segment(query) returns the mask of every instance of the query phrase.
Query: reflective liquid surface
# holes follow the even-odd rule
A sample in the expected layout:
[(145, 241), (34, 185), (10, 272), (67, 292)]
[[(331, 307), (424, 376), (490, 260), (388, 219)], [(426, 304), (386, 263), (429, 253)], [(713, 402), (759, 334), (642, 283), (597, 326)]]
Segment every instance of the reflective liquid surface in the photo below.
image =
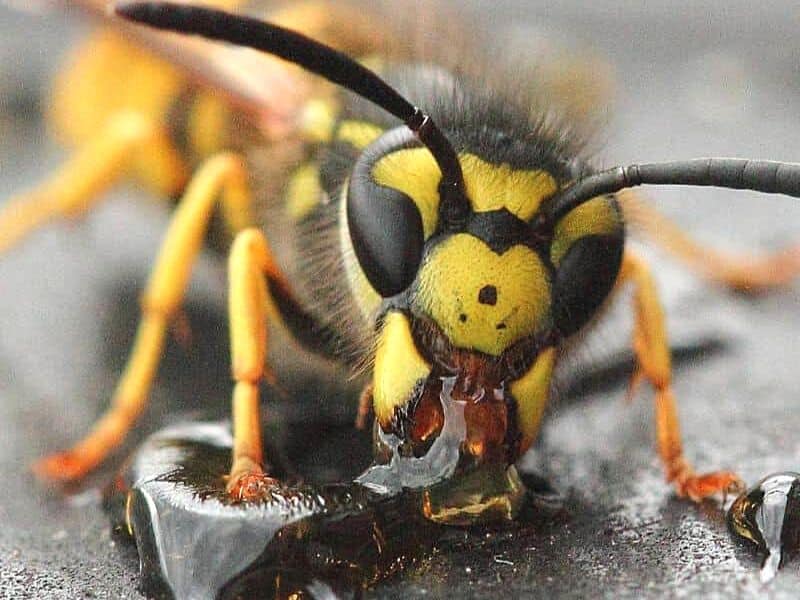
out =
[(732, 532), (741, 539), (753, 544), (765, 555), (761, 572), (761, 581), (766, 582), (772, 580), (783, 563), (800, 549), (800, 474), (792, 472), (771, 474), (737, 498), (728, 511), (728, 523)]

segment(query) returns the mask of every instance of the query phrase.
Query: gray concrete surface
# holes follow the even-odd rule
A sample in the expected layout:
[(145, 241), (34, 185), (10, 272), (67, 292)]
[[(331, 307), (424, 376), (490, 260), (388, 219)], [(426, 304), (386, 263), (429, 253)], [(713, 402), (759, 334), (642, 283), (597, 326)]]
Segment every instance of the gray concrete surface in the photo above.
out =
[[(11, 598), (137, 598), (135, 552), (111, 539), (97, 489), (111, 474), (106, 470), (69, 496), (42, 489), (26, 470), (32, 459), (76, 439), (99, 412), (124, 358), (135, 320), (135, 291), (142, 283), (166, 217), (157, 205), (133, 201), (141, 195), (127, 189), (81, 224), (46, 230), (0, 261), (0, 542), (0, 596)], [(675, 499), (663, 480), (653, 449), (652, 410), (644, 390), (631, 407), (623, 404), (627, 329), (624, 306), (583, 354), (581, 373), (593, 365), (601, 375), (571, 385), (551, 412), (539, 447), (524, 460), (568, 495), (568, 516), (530, 531), (464, 532), (415, 568), (370, 592), (375, 598), (520, 596), (525, 597), (795, 597), (800, 581), (800, 564), (791, 562), (769, 587), (760, 586), (755, 557), (732, 543), (715, 504), (697, 506)], [(489, 26), (523, 39), (533, 34), (605, 57), (616, 71), (617, 93), (599, 163), (605, 164), (718, 154), (796, 160), (800, 154), (800, 43), (796, 35), (800, 14), (794, 2), (638, 2), (621, 0), (587, 3), (574, 0), (558, 2), (470, 2)], [(736, 467), (749, 483), (775, 470), (797, 470), (800, 458), (798, 374), (799, 286), (754, 300), (730, 295), (696, 280), (655, 252), (675, 344), (687, 351), (677, 370), (676, 383), (687, 451), (700, 468)], [(37, 116), (40, 85), (57, 67), (59, 55), (82, 28), (56, 14), (43, 17), (21, 16), (0, 7), (0, 199), (45, 174), (63, 155), (46, 137)], [(200, 267), (188, 307), (199, 339), (190, 352), (171, 347), (143, 432), (188, 415), (224, 416), (226, 406), (197, 399), (223, 398), (227, 387), (223, 331), (219, 331), (222, 272), (210, 257)], [(652, 193), (659, 205), (702, 239), (731, 249), (773, 248), (797, 237), (800, 208), (792, 200), (741, 193), (671, 189)], [(325, 417), (342, 420), (350, 405)], [(598, 368), (620, 363), (623, 370)], [(290, 419), (298, 410), (283, 406)]]

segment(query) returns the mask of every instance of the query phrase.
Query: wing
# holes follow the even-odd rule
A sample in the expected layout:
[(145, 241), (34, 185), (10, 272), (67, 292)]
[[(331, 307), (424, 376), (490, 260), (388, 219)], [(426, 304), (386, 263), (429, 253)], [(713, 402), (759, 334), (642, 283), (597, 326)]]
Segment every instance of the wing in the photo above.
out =
[[(236, 48), (191, 37), (161, 32), (129, 24), (113, 16), (109, 9), (113, 3), (106, 0), (49, 0), (50, 6), (59, 6), (91, 18), (103, 26), (112, 28), (123, 37), (181, 70), (193, 82), (203, 87), (210, 88), (223, 97), (230, 107), (250, 120), (267, 139), (281, 139), (294, 130), (298, 111), (318, 83), (315, 79), (293, 66), (278, 59), (248, 49)], [(262, 2), (248, 4), (248, 12), (301, 32), (356, 56), (366, 56), (373, 53), (383, 39), (372, 20), (346, 3), (310, 2), (286, 3)], [(205, 4), (236, 11), (242, 0), (178, 0), (186, 4)]]

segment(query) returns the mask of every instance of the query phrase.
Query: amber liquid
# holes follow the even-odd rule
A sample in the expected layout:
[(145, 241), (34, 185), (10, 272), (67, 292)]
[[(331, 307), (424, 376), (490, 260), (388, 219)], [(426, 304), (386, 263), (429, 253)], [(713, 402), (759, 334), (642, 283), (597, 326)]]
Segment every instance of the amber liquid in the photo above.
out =
[(108, 495), (108, 505), (117, 531), (134, 537), (140, 557), (142, 589), (148, 596), (186, 598), (285, 598), (321, 596), (326, 589), (345, 596), (390, 576), (430, 551), (445, 528), (423, 517), (423, 493), (407, 491), (392, 495), (378, 494), (359, 484), (285, 485), (273, 491), (270, 498), (259, 504), (233, 504), (226, 496), (223, 477), (230, 463), (230, 446), (225, 426), (199, 424), (166, 431), (148, 441)]

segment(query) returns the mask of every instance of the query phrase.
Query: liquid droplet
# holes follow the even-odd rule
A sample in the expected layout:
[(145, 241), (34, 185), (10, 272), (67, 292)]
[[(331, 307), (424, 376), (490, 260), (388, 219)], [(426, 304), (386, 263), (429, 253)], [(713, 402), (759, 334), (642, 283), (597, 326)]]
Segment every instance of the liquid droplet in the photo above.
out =
[(199, 423), (170, 427), (149, 438), (114, 485), (106, 503), (116, 530), (133, 536), (139, 553), (143, 592), (157, 597), (230, 599), (256, 597), (349, 597), (353, 592), (382, 580), (430, 551), (444, 529), (422, 517), (420, 493), (403, 492), (390, 496), (380, 495), (356, 483), (313, 485), (294, 482), (281, 471), (284, 482), (271, 491), (266, 501), (249, 504), (232, 504), (225, 491), (224, 475), (229, 467), (232, 442), (227, 425)]
[(770, 475), (737, 498), (728, 510), (728, 522), (731, 532), (740, 539), (755, 545), (765, 555), (760, 574), (761, 581), (765, 583), (771, 581), (775, 576), (787, 557), (800, 550), (800, 474), (792, 472), (783, 472)]
[[(115, 482), (107, 501), (116, 529), (134, 538), (139, 555), (143, 589), (150, 594), (189, 598), (300, 597), (325, 597), (329, 592), (347, 596), (379, 582), (429, 553), (445, 530), (442, 524), (463, 525), (514, 520), (521, 512), (540, 517), (549, 514), (560, 499), (538, 485), (530, 495), (510, 460), (515, 437), (508, 435), (508, 407), (505, 396), (476, 400), (456, 390), (457, 378), (445, 377), (431, 385), (401, 427), (388, 433), (376, 427), (374, 463), (352, 481), (347, 475), (342, 483), (323, 484), (299, 480), (281, 460), (279, 448), (266, 447), (270, 475), (277, 481), (259, 502), (234, 504), (225, 489), (225, 476), (229, 469), (233, 441), (226, 424), (193, 423), (170, 427), (152, 436), (143, 444)], [(336, 453), (325, 458), (336, 462)]]

